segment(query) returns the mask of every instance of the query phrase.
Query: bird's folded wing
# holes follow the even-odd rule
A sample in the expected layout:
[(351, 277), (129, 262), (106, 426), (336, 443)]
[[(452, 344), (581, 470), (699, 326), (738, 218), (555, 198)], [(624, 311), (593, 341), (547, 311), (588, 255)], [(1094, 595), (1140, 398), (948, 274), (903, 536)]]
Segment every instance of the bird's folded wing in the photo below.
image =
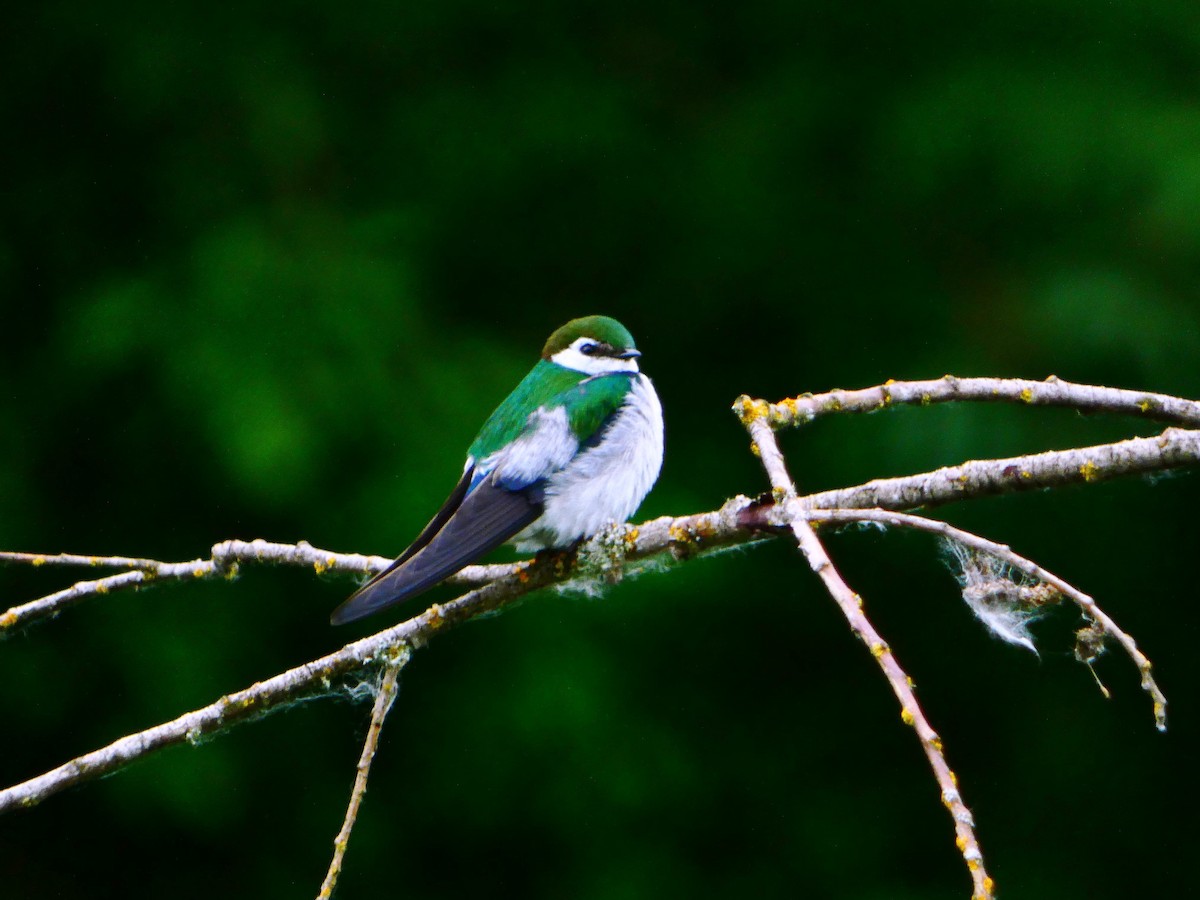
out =
[[(427, 545), (457, 511), (461, 505), (468, 491), (475, 469), (473, 462), (470, 459), (460, 480), (440, 509), (405, 551), (383, 572), (373, 578), (372, 582), (385, 576), (408, 560)], [(363, 587), (369, 587), (370, 582)]]
[[(341, 624), (359, 619), (420, 593), (502, 544), (538, 517), (542, 511), (542, 492), (539, 485), (518, 491), (508, 490), (486, 479), (471, 490), (422, 547), (414, 552), (407, 551), (387, 570), (365, 585), (335, 610), (331, 618), (332, 624)], [(438, 521), (437, 517), (425, 531), (430, 530)]]

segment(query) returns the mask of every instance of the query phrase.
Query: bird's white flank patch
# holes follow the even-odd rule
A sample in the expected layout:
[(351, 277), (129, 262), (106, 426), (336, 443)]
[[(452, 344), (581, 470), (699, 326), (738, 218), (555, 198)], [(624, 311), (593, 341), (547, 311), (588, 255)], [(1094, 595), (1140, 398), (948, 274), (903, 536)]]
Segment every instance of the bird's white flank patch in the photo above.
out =
[(495, 472), (497, 479), (520, 484), (529, 484), (563, 468), (576, 456), (579, 444), (569, 425), (566, 407), (557, 407), (550, 410), (540, 407), (530, 415), (525, 429), (518, 438), (481, 461), (480, 470), (484, 472)]

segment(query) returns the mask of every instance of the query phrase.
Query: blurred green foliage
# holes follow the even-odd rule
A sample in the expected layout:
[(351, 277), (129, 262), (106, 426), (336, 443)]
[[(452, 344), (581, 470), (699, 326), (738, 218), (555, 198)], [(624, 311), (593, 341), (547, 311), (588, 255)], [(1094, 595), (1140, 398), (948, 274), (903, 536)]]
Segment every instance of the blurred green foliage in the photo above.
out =
[[(0, 60), (6, 186), (0, 197), (0, 283), (6, 339), (1, 361), (0, 547), (191, 558), (222, 538), (261, 536), (366, 552), (399, 552), (451, 487), (479, 423), (530, 365), (547, 333), (572, 315), (607, 312), (631, 327), (666, 406), (669, 458), (643, 515), (698, 511), (765, 483), (727, 406), (741, 392), (770, 397), (938, 374), (1048, 375), (1200, 396), (1200, 80), (1200, 9), (1185, 0), (1104, 4), (1043, 0), (966, 8), (937, 1), (880, 6), (476, 3), (247, 6), (53, 3), (10, 12)], [(881, 679), (792, 551), (776, 543), (619, 586), (598, 602), (548, 595), (437, 640), (408, 669), (350, 850), (341, 896), (707, 897), (954, 898), (969, 891), (933, 782)], [(865, 532), (832, 539), (832, 551), (917, 681), (976, 815), (987, 860), (1004, 894), (1026, 898), (1168, 896), (1188, 891), (1198, 694), (1191, 653), (1198, 488), (1190, 475), (979, 502), (945, 514), (1029, 554), (1097, 596), (1157, 662), (1175, 714), (1170, 735), (1158, 737), (1131, 666), (1114, 656), (1099, 667), (1115, 698), (1106, 704), (1071, 656), (1070, 614), (1044, 622), (1041, 660), (991, 641), (967, 616), (932, 545), (919, 537)], [(311, 897), (319, 885), (351, 782), (367, 710), (347, 702), (299, 708), (195, 749), (179, 749), (0, 822), (2, 897)], [(324, 624), (351, 583), (271, 570), (237, 582), (108, 597), (0, 645), (0, 774), (6, 785), (325, 651), (362, 632)], [(794, 473), (812, 490), (959, 461), (1116, 438), (1133, 425), (1044, 410), (940, 408), (826, 422), (784, 439)], [(0, 572), (0, 607), (67, 585), (68, 572)]]

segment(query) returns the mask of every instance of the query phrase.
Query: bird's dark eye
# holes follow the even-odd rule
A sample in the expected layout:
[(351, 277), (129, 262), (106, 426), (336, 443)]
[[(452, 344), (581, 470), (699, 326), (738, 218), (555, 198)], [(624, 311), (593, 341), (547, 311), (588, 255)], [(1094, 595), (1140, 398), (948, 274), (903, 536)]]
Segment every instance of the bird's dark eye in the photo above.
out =
[(581, 353), (589, 356), (595, 354), (598, 348), (596, 344), (588, 342), (581, 345), (579, 349)]

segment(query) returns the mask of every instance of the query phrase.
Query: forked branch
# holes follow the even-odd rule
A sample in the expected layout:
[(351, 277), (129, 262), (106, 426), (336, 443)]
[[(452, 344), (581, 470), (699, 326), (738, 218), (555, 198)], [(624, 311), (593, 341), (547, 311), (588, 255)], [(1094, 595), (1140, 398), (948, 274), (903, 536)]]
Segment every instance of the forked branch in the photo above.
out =
[[(800, 498), (806, 507), (825, 509), (870, 508), (909, 510), (980, 497), (1067, 485), (1097, 483), (1121, 476), (1152, 474), (1200, 464), (1200, 431), (1169, 428), (1157, 436), (1007, 458), (972, 461), (915, 475), (873, 480), (856, 486), (819, 492)], [(239, 566), (255, 564), (312, 567), (317, 574), (373, 574), (390, 565), (390, 558), (339, 553), (313, 547), (304, 542), (287, 544), (259, 540), (228, 540), (214, 545), (210, 558), (175, 563), (135, 558), (8, 552), (0, 552), (0, 563), (93, 568), (127, 567), (129, 571), (77, 583), (68, 588), (13, 607), (0, 614), (0, 637), (55, 615), (88, 598), (180, 581), (236, 578)], [(663, 517), (638, 525), (625, 540), (630, 560), (638, 561), (667, 552), (677, 555), (747, 543), (758, 538), (727, 504), (717, 511), (678, 517)], [(445, 583), (464, 586), (484, 585), (515, 571), (518, 563), (468, 566)], [(770, 406), (763, 401), (740, 401), (735, 407), (746, 422)]]
[(959, 791), (957, 779), (946, 760), (941, 739), (929, 723), (915, 695), (914, 682), (902, 667), (888, 644), (879, 634), (865, 614), (862, 597), (850, 588), (835, 567), (795, 497), (795, 489), (772, 431), (764, 419), (750, 421), (748, 428), (779, 503), (783, 522), (788, 525), (809, 565), (822, 581), (846, 619), (854, 635), (868, 648), (900, 704), (902, 722), (913, 728), (929, 763), (940, 790), (942, 802), (952, 817), (956, 834), (956, 842), (970, 873), (973, 884), (973, 900), (994, 900), (994, 883), (986, 870), (974, 827), (974, 820)]
[(886, 510), (834, 510), (804, 509), (798, 507), (794, 514), (822, 523), (872, 522), (929, 532), (998, 560), (1044, 585), (1048, 585), (1077, 605), (1091, 626), (1099, 629), (1099, 638), (1110, 637), (1120, 645), (1139, 670), (1142, 688), (1152, 699), (1156, 728), (1161, 732), (1166, 731), (1166, 698), (1154, 679), (1151, 661), (1143, 654), (1132, 637), (1120, 628), (1112, 618), (1102, 610), (1091, 596), (1081, 591), (1063, 579), (1013, 551), (1008, 547), (938, 520)]
[[(811, 523), (837, 527), (864, 521), (928, 531), (1001, 562), (1076, 603), (1088, 621), (1096, 647), (1108, 636), (1119, 643), (1139, 668), (1143, 687), (1154, 700), (1156, 724), (1164, 729), (1166, 701), (1153, 678), (1150, 663), (1127, 634), (1084, 593), (1005, 546), (934, 520), (901, 512), (976, 497), (1164, 471), (1200, 464), (1200, 403), (1176, 397), (1076, 384), (1059, 380), (959, 379), (948, 376), (933, 381), (886, 384), (862, 390), (806, 395), (773, 404), (744, 397), (734, 404), (773, 487), (774, 503), (755, 502), (739, 495), (713, 512), (655, 519), (636, 526), (616, 526), (584, 543), (575, 553), (545, 554), (530, 562), (468, 567), (448, 582), (473, 588), (461, 596), (329, 654), (228, 695), (173, 720), (128, 736), (0, 792), (0, 812), (35, 805), (58, 791), (113, 772), (162, 747), (201, 740), (301, 700), (338, 692), (339, 681), (376, 666), (386, 669), (350, 801), (321, 896), (333, 890), (362, 796), (380, 727), (394, 696), (395, 674), (411, 652), (442, 631), (552, 584), (605, 583), (661, 566), (662, 561), (683, 560), (758, 540), (783, 528), (789, 531), (858, 636), (869, 649), (901, 705), (901, 719), (915, 730), (954, 822), (957, 842), (970, 871), (976, 900), (993, 897), (993, 885), (985, 870), (970, 811), (964, 803), (938, 737), (917, 702), (910, 679), (864, 613), (861, 599), (837, 573)], [(797, 497), (773, 431), (829, 414), (963, 400), (1058, 406), (1085, 412), (1113, 412), (1173, 424), (1159, 435), (1092, 446), (999, 459), (971, 461), (925, 473)], [(241, 564), (311, 566), (316, 573), (372, 574), (390, 564), (388, 558), (334, 553), (307, 545), (233, 540), (214, 545), (209, 558), (174, 563), (138, 558), (0, 552), (0, 563), (121, 570), (10, 608), (0, 616), (0, 636), (52, 616), (87, 598), (185, 580), (234, 579)]]

